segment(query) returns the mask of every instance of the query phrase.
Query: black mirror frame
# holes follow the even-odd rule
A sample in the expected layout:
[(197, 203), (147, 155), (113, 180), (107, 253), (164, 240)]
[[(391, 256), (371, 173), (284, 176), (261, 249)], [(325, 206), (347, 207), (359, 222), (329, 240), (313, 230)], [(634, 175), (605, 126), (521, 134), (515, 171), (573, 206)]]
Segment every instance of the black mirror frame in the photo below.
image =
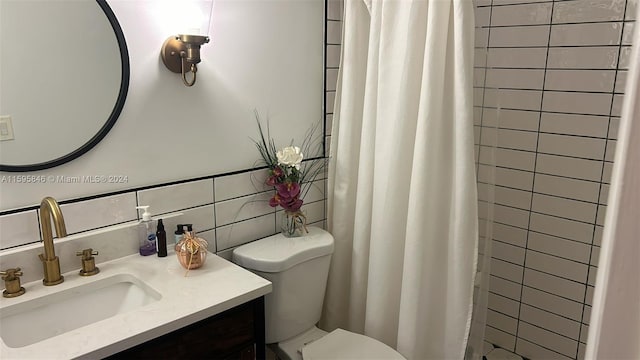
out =
[(130, 75), (129, 54), (124, 34), (116, 17), (112, 10), (105, 0), (95, 0), (105, 14), (114, 31), (120, 49), (121, 67), (121, 84), (116, 102), (112, 111), (104, 125), (100, 129), (91, 139), (79, 148), (67, 154), (56, 159), (40, 163), (27, 165), (4, 165), (0, 164), (0, 171), (11, 172), (26, 172), (42, 170), (58, 166), (71, 161), (79, 157), (89, 151), (103, 139), (111, 129), (117, 120), (124, 106), (128, 92)]

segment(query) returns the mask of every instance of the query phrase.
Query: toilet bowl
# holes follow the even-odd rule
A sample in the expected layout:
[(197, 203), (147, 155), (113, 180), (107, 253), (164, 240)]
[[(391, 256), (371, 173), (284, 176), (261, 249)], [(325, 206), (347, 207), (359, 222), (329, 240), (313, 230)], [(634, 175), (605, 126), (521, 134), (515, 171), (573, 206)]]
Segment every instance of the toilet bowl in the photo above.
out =
[(313, 328), (293, 338), (270, 346), (280, 359), (307, 360), (348, 359), (405, 359), (396, 351), (390, 347), (372, 338), (362, 335), (341, 329), (337, 329), (330, 333), (314, 327)]
[(337, 329), (329, 333), (317, 328), (316, 325), (320, 318), (334, 241), (332, 235), (318, 227), (309, 227), (309, 233), (301, 237), (287, 238), (279, 234), (249, 243), (234, 249), (232, 261), (272, 282), (273, 292), (265, 296), (265, 326), (266, 342), (281, 359), (405, 359), (399, 353), (390, 347), (372, 338), (341, 329)]

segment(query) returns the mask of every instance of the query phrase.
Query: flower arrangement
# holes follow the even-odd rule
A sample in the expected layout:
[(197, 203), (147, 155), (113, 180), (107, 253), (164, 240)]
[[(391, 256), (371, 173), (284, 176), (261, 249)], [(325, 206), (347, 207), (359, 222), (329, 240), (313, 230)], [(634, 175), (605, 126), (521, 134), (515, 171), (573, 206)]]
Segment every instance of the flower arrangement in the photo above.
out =
[(305, 159), (305, 154), (311, 153), (311, 148), (317, 126), (312, 127), (307, 133), (301, 147), (293, 146), (293, 139), (290, 145), (277, 150), (274, 141), (270, 136), (268, 125), (266, 137), (259, 117), (256, 112), (256, 118), (260, 137), (259, 141), (254, 141), (264, 163), (268, 169), (268, 176), (264, 184), (275, 187), (275, 193), (269, 201), (271, 207), (281, 206), (284, 210), (282, 225), (282, 232), (286, 237), (299, 236), (304, 232), (309, 232), (306, 228), (306, 218), (301, 209), (304, 197), (308, 192), (318, 174), (325, 170), (325, 158)]

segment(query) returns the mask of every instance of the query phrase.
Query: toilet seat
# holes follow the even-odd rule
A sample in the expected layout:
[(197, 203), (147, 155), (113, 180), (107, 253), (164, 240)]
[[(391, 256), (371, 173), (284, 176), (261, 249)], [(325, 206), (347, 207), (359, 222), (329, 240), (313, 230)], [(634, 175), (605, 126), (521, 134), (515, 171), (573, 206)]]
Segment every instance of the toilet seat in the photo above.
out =
[(405, 359), (401, 354), (385, 344), (372, 338), (341, 329), (337, 329), (319, 339), (308, 344), (302, 348), (302, 359), (307, 360), (348, 359)]

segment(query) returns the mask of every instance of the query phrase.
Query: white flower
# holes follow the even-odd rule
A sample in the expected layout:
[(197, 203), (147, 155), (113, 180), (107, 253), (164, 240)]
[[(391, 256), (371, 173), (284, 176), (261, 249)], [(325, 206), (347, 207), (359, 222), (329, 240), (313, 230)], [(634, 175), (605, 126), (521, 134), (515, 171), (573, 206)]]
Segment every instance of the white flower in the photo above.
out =
[(282, 150), (277, 151), (276, 155), (278, 161), (278, 165), (292, 166), (299, 170), (300, 169), (300, 165), (303, 159), (303, 155), (301, 152), (299, 147), (295, 146), (284, 147)]

